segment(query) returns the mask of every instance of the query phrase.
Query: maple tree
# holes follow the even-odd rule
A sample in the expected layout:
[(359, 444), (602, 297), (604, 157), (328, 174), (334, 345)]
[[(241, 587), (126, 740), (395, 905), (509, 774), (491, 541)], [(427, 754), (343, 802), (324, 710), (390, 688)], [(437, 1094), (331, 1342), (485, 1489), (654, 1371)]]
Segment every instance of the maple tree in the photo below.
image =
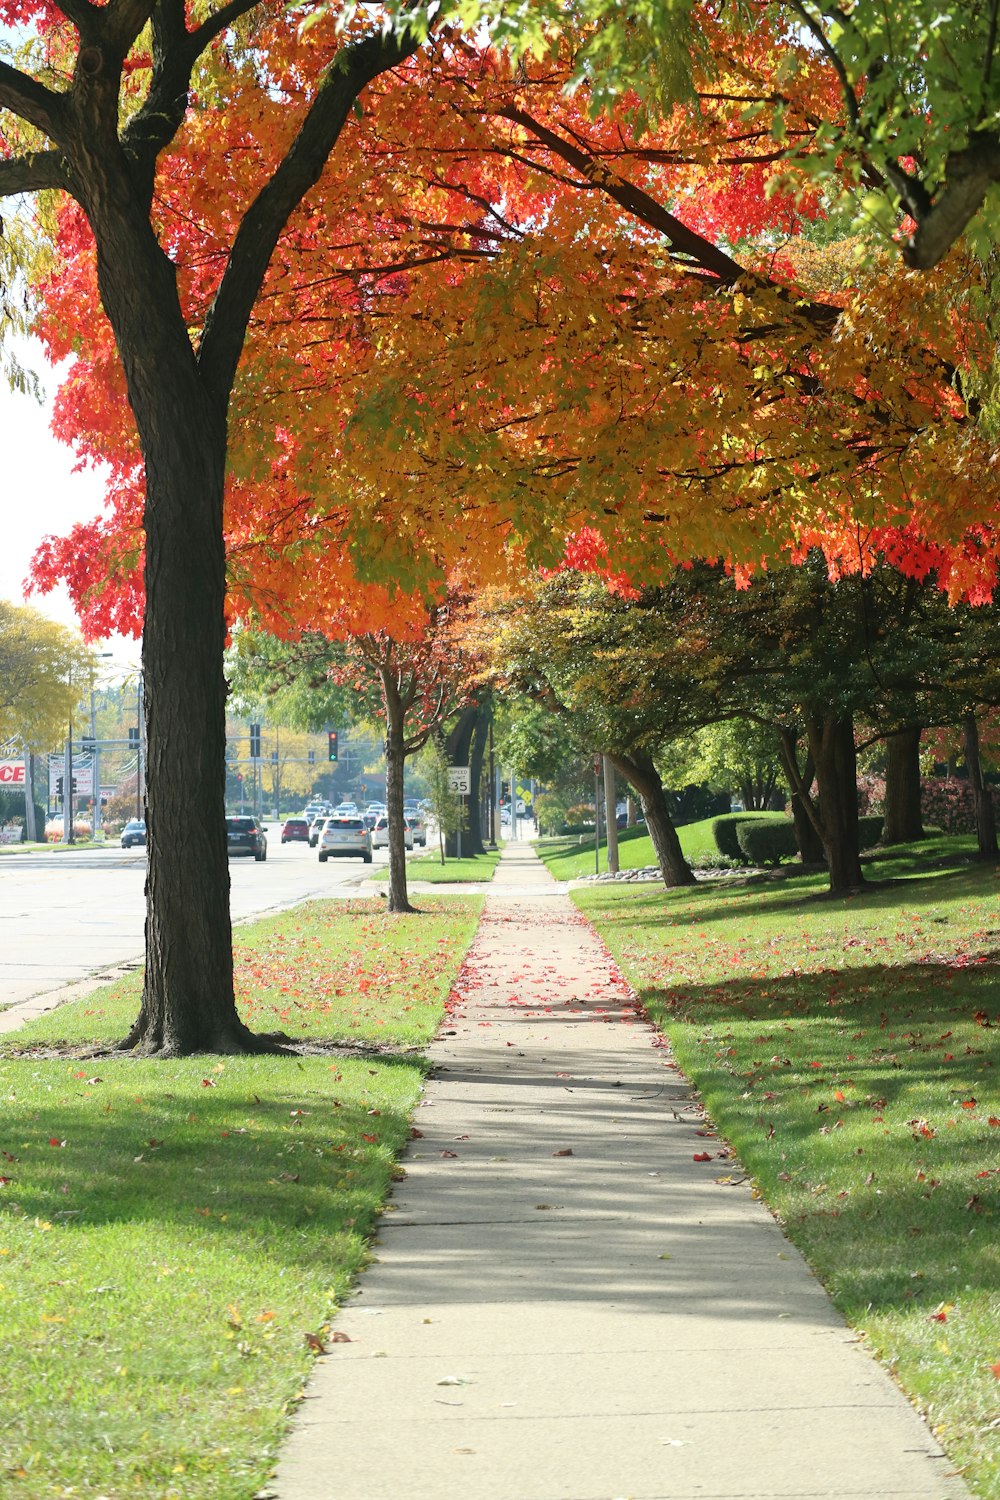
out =
[(389, 866), (388, 910), (402, 912), (413, 911), (408, 897), (404, 837), (404, 771), (406, 759), (422, 750), (452, 718), (462, 725), (471, 701), (473, 720), (478, 710), (478, 674), (475, 653), (465, 644), (462, 618), (465, 601), (459, 595), (435, 608), (422, 626), (397, 639), (387, 630), (348, 633), (343, 639), (329, 639), (315, 630), (287, 643), (257, 631), (242, 633), (235, 659), (238, 692), (293, 694), (299, 722), (319, 723), (328, 718), (331, 702), (340, 705), (340, 716), (382, 723), (384, 729)]
[[(123, 4), (70, 17), (82, 42), (64, 121), (61, 87), (37, 95), (10, 76), (0, 102), (70, 149), (9, 159), (0, 185), (67, 187), (76, 201), (58, 220), (57, 258), (43, 290), (49, 348), (81, 355), (60, 400), (60, 421), (85, 453), (113, 458), (110, 517), (48, 547), (38, 561), (41, 580), (67, 573), (89, 626), (147, 618), (152, 743), (168, 744), (219, 714), (220, 672), (197, 704), (180, 704), (179, 657), (218, 656), (224, 629), (222, 531), (229, 554), (229, 610), (289, 633), (354, 613), (360, 631), (424, 610), (456, 565), (497, 579), (526, 560), (662, 579), (680, 556), (724, 556), (744, 570), (821, 545), (833, 570), (868, 570), (882, 553), (961, 596), (986, 598), (997, 577), (989, 431), (976, 417), (991, 356), (988, 276), (967, 254), (928, 275), (853, 265), (850, 248), (807, 230), (826, 210), (810, 168), (826, 173), (845, 98), (828, 55), (794, 35), (775, 7), (757, 4), (750, 38), (706, 5), (682, 6), (692, 45), (668, 50), (690, 99), (654, 117), (625, 96), (611, 113), (596, 73), (578, 93), (581, 26), (597, 53), (628, 44), (600, 7), (545, 8), (545, 26), (567, 23), (548, 51), (517, 63), (444, 27), (418, 55), (418, 33), (371, 32), (361, 11), (317, 10), (306, 32), (232, 4), (188, 32), (164, 0), (153, 7), (152, 35), (127, 58), (124, 160), (67, 182), (59, 164), (83, 154), (71, 120), (79, 102), (110, 131), (111, 84), (140, 30)], [(157, 1040), (166, 989), (156, 957), (141, 1033)], [(129, 291), (139, 284), (170, 312), (152, 338)], [(212, 496), (203, 531), (181, 534), (206, 491)], [(227, 1016), (200, 1029), (247, 1044)], [(169, 926), (171, 881), (149, 888)], [(93, 83), (94, 46), (119, 60)], [(197, 109), (177, 91), (199, 64)], [(131, 206), (124, 218), (104, 179), (111, 172)], [(99, 291), (110, 317), (79, 322)], [(174, 492), (172, 507), (150, 491), (150, 474)], [(672, 8), (641, 7), (647, 31)], [(184, 602), (164, 609), (150, 579)], [(341, 128), (365, 84), (361, 118)], [(149, 939), (161, 957), (167, 948), (156, 920)], [(136, 586), (135, 563), (145, 557), (145, 592)], [(204, 773), (217, 753), (202, 734)], [(315, 186), (336, 138), (334, 168)], [(151, 763), (152, 787), (171, 761)], [(131, 247), (109, 268), (110, 248)]]
[[(418, 44), (359, 21), (334, 44), (316, 50), (310, 67), (293, 79), (268, 65), (297, 27), (288, 13), (268, 16), (246, 0), (188, 16), (177, 0), (112, 0), (105, 6), (70, 0), (59, 6), (28, 1), (4, 8), (7, 18), (35, 25), (42, 44), (19, 63), (0, 63), (4, 158), (0, 163), (0, 194), (63, 193), (73, 204), (60, 220), (60, 234), (93, 269), (121, 365), (143, 470), (144, 603), (143, 654), (148, 751), (147, 814), (150, 832), (145, 983), (141, 1013), (126, 1043), (157, 1053), (258, 1046), (235, 1013), (222, 798), (225, 766), (223, 648), (226, 630), (223, 507), (228, 408), (249, 319), (279, 238), (321, 174), (358, 96), (376, 75), (399, 64)], [(230, 238), (200, 270), (212, 292), (201, 321), (192, 323), (174, 257), (173, 226), (162, 214), (158, 194), (160, 156), (186, 127), (198, 132), (202, 102), (212, 99), (213, 79), (238, 71), (245, 104), (245, 174), (224, 186), (239, 215)]]

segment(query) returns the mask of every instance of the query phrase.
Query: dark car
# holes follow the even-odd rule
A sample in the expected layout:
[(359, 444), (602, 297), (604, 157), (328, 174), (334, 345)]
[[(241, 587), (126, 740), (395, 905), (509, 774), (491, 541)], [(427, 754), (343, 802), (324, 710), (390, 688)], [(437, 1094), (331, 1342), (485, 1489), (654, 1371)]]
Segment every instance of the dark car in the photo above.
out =
[(244, 815), (226, 817), (227, 844), (229, 856), (245, 854), (252, 855), (257, 862), (263, 862), (267, 856), (267, 836), (260, 819), (254, 816)]
[(308, 843), (309, 839), (310, 826), (308, 820), (304, 817), (289, 817), (285, 822), (281, 831), (281, 844), (291, 841), (300, 841)]
[(143, 847), (147, 844), (147, 834), (145, 821), (138, 819), (133, 819), (126, 824), (121, 834), (121, 846), (124, 850), (134, 846)]

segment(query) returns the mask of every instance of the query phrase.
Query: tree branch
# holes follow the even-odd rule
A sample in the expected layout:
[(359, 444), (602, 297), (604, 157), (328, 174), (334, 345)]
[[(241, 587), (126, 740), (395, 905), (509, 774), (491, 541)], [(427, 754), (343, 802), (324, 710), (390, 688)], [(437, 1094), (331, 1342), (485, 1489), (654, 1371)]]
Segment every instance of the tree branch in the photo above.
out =
[(981, 135), (965, 151), (953, 153), (947, 158), (944, 188), (929, 209), (918, 221), (917, 229), (903, 250), (903, 261), (912, 268), (922, 270), (934, 268), (961, 235), (970, 221), (980, 209), (990, 187), (1000, 180), (1000, 139), (995, 135)]
[(521, 126), (541, 144), (572, 166), (588, 183), (606, 194), (637, 218), (662, 233), (675, 251), (686, 256), (717, 276), (722, 283), (731, 286), (749, 274), (745, 268), (709, 241), (686, 226), (647, 193), (610, 171), (604, 164), (543, 125), (527, 112), (514, 106), (505, 106), (495, 111), (496, 115)]
[(0, 109), (6, 109), (36, 128), (58, 144), (66, 121), (66, 106), (63, 96), (47, 88), (28, 75), (4, 62), (0, 62)]
[(29, 153), (23, 156), (0, 161), (0, 199), (21, 193), (60, 189), (71, 192), (71, 184), (62, 153), (53, 150)]
[(357, 96), (372, 79), (414, 54), (420, 42), (412, 32), (400, 36), (375, 34), (343, 50), (334, 59), (288, 153), (246, 213), (236, 235), (225, 273), (206, 319), (197, 356), (206, 388), (223, 409), (226, 405), (243, 345), (247, 325), (277, 241), (292, 213), (320, 177)]

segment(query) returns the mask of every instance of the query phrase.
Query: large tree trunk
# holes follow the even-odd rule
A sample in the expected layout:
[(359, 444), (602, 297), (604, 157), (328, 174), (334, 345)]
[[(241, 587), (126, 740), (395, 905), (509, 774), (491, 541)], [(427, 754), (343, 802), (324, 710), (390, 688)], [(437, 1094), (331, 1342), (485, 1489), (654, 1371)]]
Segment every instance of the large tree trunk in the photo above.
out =
[(237, 1017), (234, 999), (228, 861), (224, 815), (226, 682), (223, 675), (225, 566), (222, 525), (225, 424), (200, 398), (189, 369), (186, 380), (161, 368), (162, 409), (152, 414), (135, 398), (143, 419), (147, 480), (146, 513), (146, 597), (142, 657), (147, 756), (145, 789), (148, 838), (146, 969), (141, 1013), (123, 1045), (161, 1054), (243, 1050), (260, 1045)]
[(682, 852), (678, 836), (671, 817), (662, 781), (651, 757), (638, 750), (630, 755), (614, 754), (610, 756), (612, 763), (633, 786), (638, 795), (664, 883), (668, 887), (695, 884), (695, 877)]
[(968, 714), (963, 721), (963, 742), (964, 756), (972, 792), (979, 856), (984, 859), (996, 859), (998, 855), (995, 812), (991, 787), (985, 782), (980, 755), (978, 726), (974, 715)]
[(619, 855), (617, 821), (617, 802), (614, 765), (608, 756), (602, 757), (606, 828), (607, 854), (607, 868), (610, 873), (619, 873)]
[(800, 859), (804, 865), (821, 863), (825, 860), (823, 846), (818, 829), (818, 819), (809, 797), (815, 774), (812, 756), (807, 754), (804, 767), (799, 769), (797, 737), (793, 731), (783, 726), (779, 726), (780, 756), (789, 786), (791, 811)]
[(857, 795), (857, 778), (853, 720), (849, 714), (809, 718), (807, 725), (809, 748), (815, 765), (820, 814), (820, 833), (829, 870), (830, 890), (838, 894), (855, 888), (865, 883), (860, 860)]
[(385, 757), (386, 761), (386, 803), (389, 844), (389, 880), (388, 911), (393, 912), (414, 912), (408, 898), (404, 832), (405, 713), (394, 670), (389, 667), (380, 669), (386, 715)]
[(156, 1055), (243, 1050), (259, 1045), (237, 1016), (234, 995), (225, 809), (225, 566), (223, 503), (227, 440), (225, 405), (210, 401), (198, 371), (176, 295), (174, 272), (147, 225), (114, 210), (108, 215), (96, 212), (100, 288), (122, 355), (145, 465), (145, 602), (142, 665), (146, 735), (147, 901), (145, 978), (141, 1012), (123, 1045)]
[(882, 844), (896, 844), (924, 838), (921, 814), (921, 786), (919, 756), (921, 726), (912, 726), (885, 737), (886, 761), (884, 814)]
[(489, 741), (489, 733), (492, 710), (487, 696), (477, 707), (470, 749), (470, 790), (468, 800), (468, 850), (463, 837), (463, 853), (480, 854), (486, 853), (483, 835), (483, 799), (482, 792), (484, 764)]
[[(479, 712), (478, 705), (470, 704), (463, 709), (445, 738), (445, 751), (448, 764), (454, 766), (471, 766), (471, 746)], [(461, 851), (463, 856), (475, 852), (484, 852), (480, 838), (478, 850), (473, 850), (470, 824), (472, 795), (458, 799), (461, 821)], [(446, 853), (451, 859), (458, 856), (458, 835), (449, 833), (446, 837)]]

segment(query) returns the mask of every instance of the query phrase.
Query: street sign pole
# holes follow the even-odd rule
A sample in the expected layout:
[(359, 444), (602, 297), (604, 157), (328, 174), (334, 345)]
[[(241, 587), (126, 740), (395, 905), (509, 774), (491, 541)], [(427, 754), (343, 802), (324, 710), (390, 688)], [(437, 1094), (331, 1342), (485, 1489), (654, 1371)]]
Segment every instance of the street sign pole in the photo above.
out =
[(461, 859), (461, 835), (465, 812), (465, 799), (469, 795), (471, 784), (471, 774), (469, 766), (450, 766), (448, 770), (448, 788), (460, 798), (459, 813), (459, 819), (456, 840), (456, 847), (457, 857)]

